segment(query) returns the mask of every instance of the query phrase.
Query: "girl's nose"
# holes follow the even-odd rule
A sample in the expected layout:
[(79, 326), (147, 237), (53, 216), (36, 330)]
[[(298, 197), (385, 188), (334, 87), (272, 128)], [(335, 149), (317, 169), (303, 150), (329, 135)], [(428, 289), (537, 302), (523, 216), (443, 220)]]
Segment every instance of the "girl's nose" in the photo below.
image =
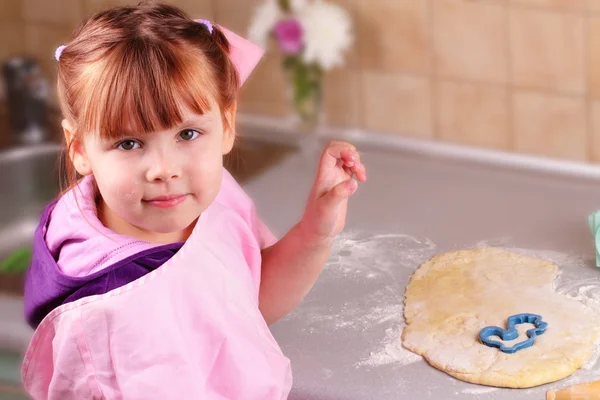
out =
[(167, 157), (158, 157), (153, 160), (150, 166), (147, 171), (147, 180), (150, 182), (165, 182), (169, 180), (179, 178), (181, 175), (181, 169), (177, 163)]

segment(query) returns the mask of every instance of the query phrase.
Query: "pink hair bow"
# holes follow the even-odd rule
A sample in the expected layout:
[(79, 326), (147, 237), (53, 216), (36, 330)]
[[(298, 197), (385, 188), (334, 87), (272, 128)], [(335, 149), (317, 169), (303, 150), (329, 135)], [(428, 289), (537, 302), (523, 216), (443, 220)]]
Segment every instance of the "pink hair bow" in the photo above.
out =
[[(230, 57), (240, 76), (240, 84), (243, 84), (250, 74), (254, 69), (264, 54), (264, 50), (248, 40), (225, 28), (219, 25), (218, 24), (220, 30), (224, 33), (230, 44)], [(212, 34), (212, 24), (206, 20), (194, 20), (197, 22), (205, 24)]]

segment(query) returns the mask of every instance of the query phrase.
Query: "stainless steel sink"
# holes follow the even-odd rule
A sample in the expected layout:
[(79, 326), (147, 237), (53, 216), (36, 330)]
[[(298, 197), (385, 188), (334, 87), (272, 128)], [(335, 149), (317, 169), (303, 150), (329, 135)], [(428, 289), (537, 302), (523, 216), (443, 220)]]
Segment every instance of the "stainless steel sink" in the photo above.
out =
[[(61, 159), (61, 146), (57, 144), (43, 144), (9, 149), (0, 151), (0, 261), (20, 247), (31, 246), (33, 233), (38, 223), (41, 212), (46, 204), (58, 196), (60, 189), (59, 174), (61, 170), (59, 163)], [(224, 161), (225, 166), (241, 184), (276, 164), (296, 149), (292, 145), (245, 138), (237, 144), (234, 150)], [(16, 295), (22, 295), (23, 275), (0, 273), (0, 292)]]
[[(33, 234), (44, 206), (59, 194), (59, 161), (62, 148), (56, 144), (38, 145), (14, 148), (0, 152), (0, 260), (3, 260), (17, 248), (31, 245)], [(22, 275), (0, 274), (0, 292), (8, 292), (14, 294), (22, 294)]]

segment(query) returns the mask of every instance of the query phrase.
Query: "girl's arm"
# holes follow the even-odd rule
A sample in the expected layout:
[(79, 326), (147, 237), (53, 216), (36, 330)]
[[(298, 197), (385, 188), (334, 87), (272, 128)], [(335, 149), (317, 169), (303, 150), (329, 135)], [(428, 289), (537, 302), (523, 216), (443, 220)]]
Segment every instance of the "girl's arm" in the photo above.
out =
[(356, 191), (358, 185), (353, 176), (362, 182), (366, 181), (366, 171), (354, 146), (344, 142), (332, 142), (325, 149), (321, 157), (317, 176), (311, 191), (302, 220), (297, 224), (278, 242), (262, 251), (262, 267), (259, 297), (259, 308), (268, 325), (273, 323), (294, 309), (310, 291), (328, 259), (335, 236), (341, 232), (345, 222), (348, 198)]

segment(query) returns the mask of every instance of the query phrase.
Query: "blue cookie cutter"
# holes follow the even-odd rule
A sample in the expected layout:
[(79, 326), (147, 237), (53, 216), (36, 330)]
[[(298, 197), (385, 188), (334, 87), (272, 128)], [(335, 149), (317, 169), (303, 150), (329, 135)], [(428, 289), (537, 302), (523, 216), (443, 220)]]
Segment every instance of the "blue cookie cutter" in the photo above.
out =
[[(508, 328), (507, 330), (494, 326), (485, 327), (480, 331), (479, 336), (480, 340), (487, 346), (499, 348), (504, 353), (512, 354), (519, 350), (532, 346), (537, 335), (543, 334), (548, 326), (548, 324), (542, 320), (541, 316), (534, 314), (525, 313), (512, 316), (508, 318)], [(498, 341), (490, 339), (491, 336), (499, 336), (503, 341), (507, 341), (517, 339), (519, 334), (515, 326), (524, 323), (534, 324), (535, 328), (531, 329), (527, 331), (528, 340), (521, 342), (509, 347)]]

